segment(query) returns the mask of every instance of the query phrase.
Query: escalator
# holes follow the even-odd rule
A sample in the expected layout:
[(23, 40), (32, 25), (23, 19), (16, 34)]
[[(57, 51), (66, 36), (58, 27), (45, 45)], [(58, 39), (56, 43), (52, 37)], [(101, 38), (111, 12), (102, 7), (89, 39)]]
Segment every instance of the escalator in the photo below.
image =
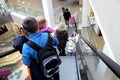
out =
[[(109, 68), (111, 69), (111, 73), (112, 71), (116, 77), (117, 75), (117, 78), (120, 78), (120, 66), (110, 59), (104, 55), (101, 56), (102, 52), (98, 51), (97, 48), (96, 48), (92, 46), (91, 48), (90, 42), (86, 41), (85, 39), (80, 36), (79, 35), (79, 40), (77, 44), (76, 45), (77, 50), (76, 55), (77, 56), (69, 56), (61, 57), (62, 61), (62, 63), (60, 67), (60, 80), (97, 80), (95, 73), (97, 72), (98, 64), (100, 60), (103, 60), (108, 67)], [(12, 48), (9, 50), (7, 50), (6, 46), (3, 48), (6, 48), (4, 52), (0, 52), (0, 75), (3, 75), (1, 76), (0, 77), (1, 79), (5, 80), (5, 78), (8, 78), (12, 80), (21, 80), (21, 78), (26, 78), (29, 76), (26, 74), (26, 76), (23, 74), (27, 73), (26, 71), (27, 71), (25, 66), (22, 63), (22, 57), (20, 53), (16, 50)], [(11, 21), (12, 21), (21, 25), (23, 20), (25, 19), (25, 16), (24, 16), (13, 12), (6, 15), (2, 15), (0, 16), (1, 22), (0, 20), (0, 25), (2, 25)], [(5, 70), (9, 70), (10, 75), (9, 76), (5, 73), (7, 71)], [(87, 46), (86, 50), (85, 47), (85, 46)], [(92, 55), (92, 54), (96, 54), (97, 55)], [(3, 71), (5, 74), (2, 74)], [(9, 46), (12, 47), (12, 45)], [(70, 31), (69, 33), (71, 33)], [(86, 51), (87, 49), (87, 53)], [(112, 63), (109, 63), (110, 62)]]
[[(60, 80), (81, 80), (78, 64), (77, 59), (75, 56), (62, 56), (64, 57), (60, 57), (62, 61), (62, 64), (60, 66)], [(21, 59), (21, 55), (17, 56), (17, 59), (14, 58), (14, 59), (10, 61), (10, 59), (8, 62), (12, 64), (1, 66), (0, 67), (0, 71), (4, 71), (8, 70), (12, 72), (13, 73), (6, 77), (5, 75), (7, 74), (7, 73), (1, 76), (0, 77), (0, 78), (4, 78), (5, 80), (5, 77), (9, 79), (10, 80), (24, 80), (28, 77), (27, 70), (26, 66), (22, 64)], [(8, 57), (6, 58), (10, 57), (10, 55), (14, 56), (20, 52), (16, 52), (18, 53), (14, 53), (7, 55)], [(3, 57), (1, 58), (0, 58), (0, 62), (4, 57), (5, 59), (6, 55), (5, 57), (1, 56), (0, 57)], [(19, 60), (14, 63), (11, 63), (14, 61), (17, 60)], [(7, 61), (6, 61), (3, 63), (7, 63)]]
[[(119, 78), (120, 78), (120, 72), (119, 74), (120, 66), (104, 54), (100, 51), (95, 48), (90, 42), (85, 39), (80, 35), (79, 38), (80, 42), (79, 40), (77, 44), (77, 49), (76, 56), (67, 56), (59, 57), (62, 59), (62, 63), (60, 67), (60, 80), (95, 80), (99, 79), (94, 75), (98, 75), (94, 73), (97, 71), (99, 61), (98, 59), (98, 63), (95, 59), (93, 60), (97, 54), (97, 57), (103, 61), (114, 74), (116, 79)], [(17, 51), (13, 49), (13, 50), (1, 53), (0, 54), (0, 64), (4, 63), (8, 63), (8, 62), (12, 64), (5, 65), (1, 65), (0, 67), (0, 71), (4, 71), (9, 69), (9, 70), (13, 73), (6, 77), (11, 79), (14, 80), (12, 79), (20, 80), (21, 77), (22, 79), (22, 76), (20, 76), (27, 72), (24, 72), (26, 68), (22, 63), (21, 60), (21, 54)], [(92, 54), (86, 53), (84, 52), (83, 54), (84, 49), (83, 45), (80, 43), (88, 44), (88, 45), (96, 55), (92, 56)], [(13, 58), (13, 60), (10, 60), (7, 61), (8, 58), (11, 59), (12, 56)], [(0, 76), (0, 78), (4, 78), (7, 76)], [(20, 54), (20, 55), (16, 55), (16, 54)], [(24, 78), (27, 78), (27, 74), (26, 77)], [(2, 61), (5, 60), (4, 62)], [(22, 67), (23, 69), (21, 69)], [(100, 73), (99, 74), (100, 76)]]

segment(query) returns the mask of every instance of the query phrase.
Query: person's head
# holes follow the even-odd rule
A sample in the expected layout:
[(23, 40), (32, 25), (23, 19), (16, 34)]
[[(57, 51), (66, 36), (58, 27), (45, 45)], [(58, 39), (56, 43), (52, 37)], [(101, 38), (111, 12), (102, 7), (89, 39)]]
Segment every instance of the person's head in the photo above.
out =
[(40, 16), (36, 17), (37, 22), (39, 27), (42, 27), (46, 26), (46, 20), (43, 16)]
[(66, 27), (64, 23), (62, 22), (58, 25), (57, 30), (61, 31), (66, 30)]
[(66, 8), (66, 11), (68, 11), (68, 8)]
[(38, 25), (36, 19), (32, 17), (29, 17), (25, 18), (25, 19), (22, 24), (24, 30), (29, 33), (34, 33), (38, 31)]
[(62, 7), (62, 11), (65, 11), (65, 9), (66, 8)]

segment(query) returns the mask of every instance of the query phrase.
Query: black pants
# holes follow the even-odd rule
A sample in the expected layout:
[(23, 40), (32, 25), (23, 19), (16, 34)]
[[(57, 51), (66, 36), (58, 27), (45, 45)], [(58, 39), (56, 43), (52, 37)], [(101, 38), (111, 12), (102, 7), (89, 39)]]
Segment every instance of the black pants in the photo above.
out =
[(47, 80), (47, 79), (42, 72), (42, 70), (40, 69), (38, 64), (36, 60), (32, 58), (32, 63), (31, 61), (29, 68), (30, 66), (30, 71), (31, 79), (34, 80)]
[(53, 77), (45, 79), (43, 80), (60, 80), (59, 73), (55, 73), (53, 76)]
[(65, 24), (68, 25), (69, 28), (69, 20), (65, 20)]
[(52, 78), (54, 79), (52, 80), (60, 80), (59, 73), (60, 72), (56, 73), (55, 73)]
[(64, 48), (58, 47), (59, 53), (60, 51), (59, 55), (62, 56), (66, 56), (65, 51), (65, 46)]

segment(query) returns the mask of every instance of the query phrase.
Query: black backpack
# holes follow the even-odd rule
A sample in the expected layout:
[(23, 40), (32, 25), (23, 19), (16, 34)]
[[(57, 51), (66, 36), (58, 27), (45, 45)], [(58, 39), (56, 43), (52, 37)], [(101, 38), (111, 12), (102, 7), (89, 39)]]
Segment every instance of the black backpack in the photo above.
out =
[(38, 45), (32, 41), (29, 41), (26, 43), (38, 52), (38, 63), (41, 69), (46, 77), (52, 77), (55, 73), (59, 72), (59, 65), (61, 64), (61, 60), (58, 55), (56, 50), (52, 45), (52, 38), (50, 37), (50, 33), (49, 35), (46, 47), (44, 48), (42, 48)]

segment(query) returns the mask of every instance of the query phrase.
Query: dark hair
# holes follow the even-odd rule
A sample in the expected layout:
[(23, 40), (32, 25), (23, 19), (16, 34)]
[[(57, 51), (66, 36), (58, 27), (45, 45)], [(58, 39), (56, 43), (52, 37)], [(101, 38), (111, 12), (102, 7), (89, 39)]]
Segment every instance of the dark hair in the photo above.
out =
[(25, 30), (30, 33), (35, 33), (37, 31), (38, 27), (36, 19), (32, 17), (29, 17), (25, 18), (25, 19), (22, 24), (22, 25), (24, 29)]
[(65, 9), (66, 8), (62, 7), (62, 11), (64, 14), (65, 10)]
[(65, 10), (64, 6), (63, 8), (62, 6), (62, 10)]
[(66, 8), (66, 11), (68, 11), (68, 8)]

